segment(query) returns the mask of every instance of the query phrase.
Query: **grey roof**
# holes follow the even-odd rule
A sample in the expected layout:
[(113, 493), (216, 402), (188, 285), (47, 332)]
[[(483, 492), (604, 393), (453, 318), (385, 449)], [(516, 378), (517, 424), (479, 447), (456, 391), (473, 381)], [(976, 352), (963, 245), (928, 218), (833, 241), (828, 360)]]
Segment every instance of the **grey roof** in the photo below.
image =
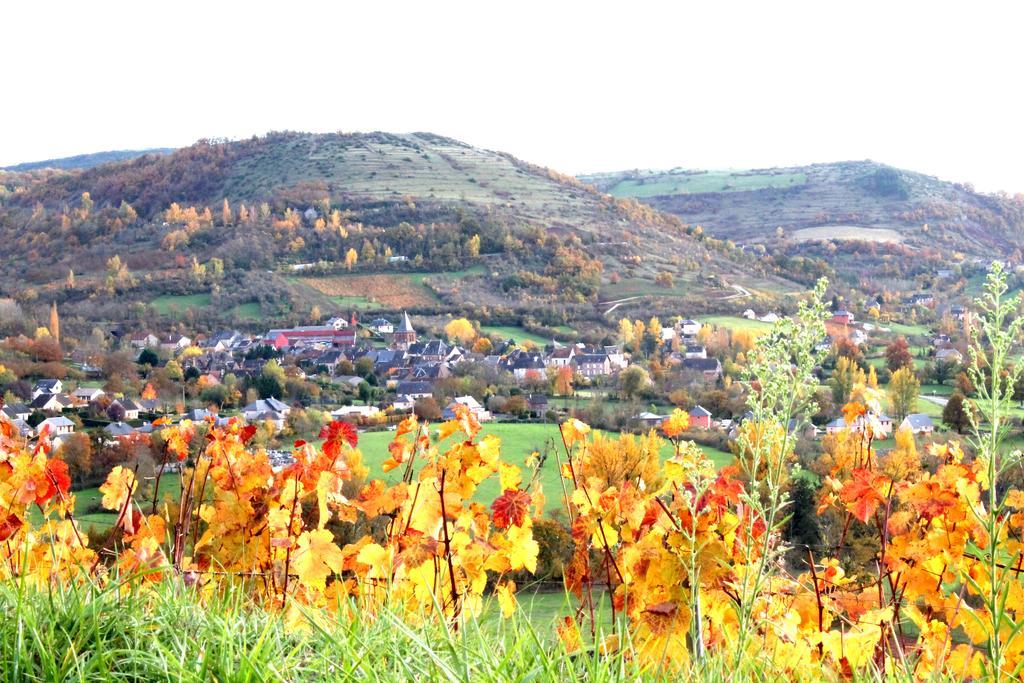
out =
[(929, 415), (921, 413), (911, 414), (906, 416), (905, 421), (909, 422), (912, 429), (919, 429), (934, 428), (934, 424)]
[(689, 414), (692, 415), (702, 417), (710, 417), (712, 414), (706, 409), (699, 405), (698, 405), (691, 409)]
[(290, 410), (289, 406), (276, 398), (271, 397), (266, 399), (261, 399), (253, 402), (243, 408), (243, 412), (248, 413), (254, 412), (259, 413), (271, 412), (284, 413)]
[(112, 436), (118, 437), (119, 436), (126, 436), (131, 434), (135, 431), (133, 427), (127, 423), (122, 421), (117, 422), (113, 422), (105, 426), (104, 430)]
[(403, 311), (401, 323), (396, 330), (398, 332), (414, 332), (410, 319), (407, 313)]

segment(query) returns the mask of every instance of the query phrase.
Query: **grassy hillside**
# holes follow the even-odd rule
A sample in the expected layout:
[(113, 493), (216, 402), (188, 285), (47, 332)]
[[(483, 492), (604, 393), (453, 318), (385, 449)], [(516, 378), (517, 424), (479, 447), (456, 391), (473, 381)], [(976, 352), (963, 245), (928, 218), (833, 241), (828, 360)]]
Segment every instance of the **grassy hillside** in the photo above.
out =
[(898, 276), (915, 275), (975, 258), (1019, 258), (1024, 239), (1024, 198), (977, 193), (968, 185), (947, 182), (922, 174), (865, 161), (818, 164), (802, 167), (764, 169), (748, 171), (632, 171), (584, 176), (580, 179), (617, 197), (634, 197), (651, 206), (676, 215), (688, 224), (701, 226), (717, 238), (733, 240), (749, 248), (758, 244), (791, 270), (793, 257), (816, 259), (841, 274), (869, 285), (873, 279), (895, 275), (885, 261), (898, 263)]
[[(1, 255), (0, 292), (30, 304), (40, 299), (79, 304), (76, 309), (87, 320), (120, 320), (131, 310), (133, 319), (162, 316), (171, 320), (237, 322), (259, 315), (280, 322), (299, 322), (315, 306), (324, 314), (417, 307), (423, 312), (448, 312), (471, 305), (527, 310), (553, 305), (586, 306), (620, 297), (618, 282), (637, 282), (634, 290), (651, 299), (681, 297), (712, 303), (733, 293), (732, 283), (771, 292), (792, 287), (737, 248), (692, 232), (677, 218), (630, 199), (609, 197), (572, 178), (509, 156), (431, 134), (330, 134), (276, 133), (243, 141), (216, 143), (204, 141), (167, 155), (148, 154), (129, 160), (73, 171), (0, 172), (0, 235), (7, 247)], [(667, 273), (676, 279), (673, 287), (655, 286), (655, 277)], [(68, 271), (75, 271), (74, 287), (68, 285)], [(113, 255), (124, 268), (111, 269)]]

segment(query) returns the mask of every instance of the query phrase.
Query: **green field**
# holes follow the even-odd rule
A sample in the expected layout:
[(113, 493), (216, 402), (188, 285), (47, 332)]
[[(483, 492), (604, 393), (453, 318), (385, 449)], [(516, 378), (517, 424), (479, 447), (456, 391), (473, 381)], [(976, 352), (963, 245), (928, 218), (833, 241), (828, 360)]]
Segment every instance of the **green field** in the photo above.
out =
[(541, 347), (551, 343), (553, 341), (533, 333), (531, 333), (520, 327), (510, 326), (494, 326), (486, 325), (481, 327), (481, 332), (485, 335), (492, 335), (506, 340), (513, 339), (519, 343), (530, 341)]
[(257, 320), (261, 319), (261, 305), (257, 302), (250, 302), (236, 306), (231, 309), (231, 314), (239, 319), (248, 320)]
[(768, 188), (785, 188), (803, 185), (808, 181), (805, 173), (751, 173), (728, 171), (706, 171), (704, 172), (677, 172), (657, 173), (637, 178), (626, 178), (621, 180), (607, 191), (614, 196), (643, 198), (669, 195), (714, 192), (732, 192), (749, 191)]
[(700, 318), (701, 323), (737, 330), (744, 330), (755, 333), (763, 332), (771, 329), (772, 324), (756, 320), (751, 320), (737, 316), (718, 315), (720, 316), (709, 316)]
[(161, 315), (180, 315), (189, 309), (196, 308), (207, 307), (211, 305), (211, 295), (208, 293), (184, 295), (166, 295), (158, 297), (152, 300), (149, 304)]
[[(493, 434), (501, 439), (501, 454), (504, 461), (521, 466), (532, 451), (544, 452), (545, 444), (553, 444), (554, 450), (542, 467), (539, 480), (543, 487), (546, 498), (546, 509), (549, 513), (563, 510), (561, 483), (555, 453), (564, 461), (564, 454), (558, 426), (552, 423), (521, 423), (484, 423), (481, 435)], [(370, 468), (371, 478), (381, 478), (390, 483), (398, 481), (402, 474), (397, 470), (383, 475), (380, 466), (389, 455), (387, 445), (394, 436), (394, 432), (368, 432), (360, 435), (359, 447), (364, 457), (365, 464)], [(490, 501), (500, 495), (498, 479), (493, 477), (481, 484), (477, 497), (484, 501)], [(713, 448), (701, 446), (702, 450), (720, 467), (728, 463), (732, 455)], [(662, 450), (663, 458), (671, 454), (671, 445), (666, 442)]]
[(926, 336), (930, 335), (930, 331), (928, 327), (920, 324), (913, 325), (900, 323), (887, 323), (880, 326), (887, 328), (891, 333), (907, 337), (914, 336)]
[[(563, 510), (560, 478), (555, 453), (564, 460), (558, 425), (551, 423), (492, 423), (484, 423), (481, 435), (493, 434), (501, 439), (501, 457), (507, 462), (521, 466), (533, 451), (543, 452), (550, 446), (554, 447), (548, 460), (543, 464), (540, 476), (546, 498), (546, 509), (549, 513)], [(388, 445), (394, 437), (394, 431), (361, 432), (358, 446), (370, 471), (369, 479), (381, 479), (390, 484), (400, 481), (401, 470), (384, 473), (381, 466), (389, 456)], [(101, 497), (97, 487), (76, 491), (76, 517), (86, 531), (92, 525), (109, 526), (116, 520), (113, 513), (95, 510)], [(160, 483), (161, 501), (168, 493), (176, 497), (180, 490), (180, 477), (176, 473), (163, 476)], [(493, 476), (479, 487), (478, 498), (483, 501), (490, 501), (500, 495), (498, 478)], [(731, 461), (731, 454), (706, 446), (700, 447), (719, 468)], [(152, 483), (147, 481), (139, 487), (145, 497), (139, 501), (148, 506), (152, 493)], [(662, 457), (671, 456), (671, 446), (666, 442), (662, 450)]]

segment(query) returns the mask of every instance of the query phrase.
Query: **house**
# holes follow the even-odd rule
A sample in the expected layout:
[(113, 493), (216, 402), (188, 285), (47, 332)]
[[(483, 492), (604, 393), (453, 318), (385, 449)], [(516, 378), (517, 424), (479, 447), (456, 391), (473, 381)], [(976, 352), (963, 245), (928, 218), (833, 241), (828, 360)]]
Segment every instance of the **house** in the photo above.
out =
[(779, 320), (779, 316), (775, 312), (771, 312), (759, 317), (758, 320), (765, 323), (774, 323)]
[(921, 413), (907, 415), (900, 425), (900, 429), (909, 429), (915, 434), (931, 434), (934, 430), (934, 424), (929, 415)]
[(137, 349), (154, 348), (160, 345), (160, 339), (151, 333), (145, 332), (133, 333), (129, 338), (129, 342), (132, 347)]
[(548, 399), (545, 395), (539, 394), (530, 394), (525, 397), (526, 399), (529, 411), (534, 417), (542, 417), (548, 412)]
[[(245, 406), (242, 410), (243, 417), (250, 422), (263, 419), (265, 413), (274, 413), (282, 416), (286, 416), (291, 412), (291, 407), (278, 399), (271, 397), (270, 398), (257, 400)], [(272, 417), (268, 419), (276, 419)]]
[(329, 327), (332, 327), (336, 330), (340, 330), (345, 329), (349, 327), (349, 321), (343, 317), (335, 316), (328, 319), (325, 325)]
[(244, 335), (240, 332), (236, 330), (219, 332), (207, 339), (201, 344), (202, 348), (217, 351), (226, 351), (233, 348), (244, 339)]
[(682, 365), (684, 371), (697, 372), (701, 373), (706, 381), (715, 381), (722, 376), (722, 367), (720, 361), (716, 358), (684, 358)]
[(863, 330), (858, 329), (854, 329), (849, 336), (850, 341), (855, 345), (860, 346), (867, 342), (868, 336)]
[(349, 418), (375, 418), (381, 414), (381, 410), (376, 406), (363, 405), (363, 406), (350, 405), (331, 412), (332, 417), (340, 419)]
[(967, 316), (967, 311), (965, 307), (960, 305), (955, 305), (950, 308), (950, 316), (959, 321), (963, 321)]
[(854, 314), (847, 310), (838, 310), (832, 314), (831, 322), (843, 325), (849, 325), (854, 323)]
[(75, 423), (63, 416), (46, 418), (37, 427), (37, 433), (42, 434), (45, 429), (51, 437), (74, 433)]
[(332, 383), (349, 387), (355, 389), (365, 380), (361, 377), (352, 375), (341, 375), (331, 378)]
[(544, 363), (546, 367), (555, 368), (559, 368), (571, 365), (577, 350), (575, 346), (556, 346), (545, 359)]
[(684, 356), (685, 359), (706, 359), (707, 355), (706, 348), (701, 345), (687, 345), (685, 349)]
[(171, 352), (179, 351), (191, 346), (192, 341), (189, 337), (179, 334), (169, 334), (160, 338), (159, 345), (161, 349)]
[(931, 294), (923, 293), (919, 293), (911, 296), (907, 302), (912, 306), (922, 306), (929, 307), (934, 304), (934, 298)]
[(745, 319), (753, 320), (757, 318), (756, 314), (753, 310), (748, 308), (743, 312), (742, 317), (747, 318)]
[(711, 429), (712, 424), (712, 414), (706, 409), (699, 405), (698, 405), (689, 411), (690, 424), (691, 428)]
[(646, 411), (638, 414), (635, 418), (639, 425), (645, 428), (657, 428), (665, 421), (666, 416)]
[(443, 418), (448, 421), (455, 418), (455, 408), (460, 405), (468, 408), (471, 414), (473, 414), (479, 422), (484, 422), (492, 419), (491, 413), (483, 408), (477, 400), (471, 396), (456, 397), (443, 411)]
[(539, 379), (545, 377), (545, 365), (543, 360), (539, 354), (519, 353), (509, 368), (517, 380), (521, 382), (531, 378), (535, 378)]
[(109, 410), (113, 409), (115, 405), (119, 405), (124, 411), (124, 420), (137, 420), (142, 407), (135, 401), (129, 398), (125, 398), (113, 401), (108, 409)]
[(118, 422), (113, 422), (105, 426), (103, 429), (108, 435), (114, 438), (119, 438), (130, 437), (135, 433), (135, 429), (130, 425), (125, 422), (122, 421)]
[(304, 326), (282, 329), (270, 329), (263, 339), (263, 343), (278, 349), (299, 345), (303, 343), (308, 345), (319, 344), (333, 346), (350, 347), (355, 345), (355, 331), (351, 329), (336, 329), (332, 326), (320, 325), (316, 326)]
[(18, 420), (27, 420), (31, 414), (31, 409), (27, 405), (19, 403), (14, 404), (7, 404), (3, 406), (2, 411), (6, 416), (13, 421)]
[(101, 388), (79, 387), (71, 394), (72, 398), (81, 402), (90, 403), (105, 395), (105, 393)]
[(598, 354), (581, 354), (576, 356), (574, 360), (578, 373), (582, 376), (589, 379), (605, 376), (611, 374), (611, 365), (609, 357), (603, 353)]
[[(686, 320), (681, 320), (679, 324), (681, 333), (684, 337), (695, 337), (700, 332), (701, 324), (697, 321), (690, 319), (684, 319)], [(753, 313), (753, 310), (748, 312)]]
[(60, 394), (63, 390), (63, 385), (60, 379), (41, 379), (35, 385), (32, 396), (35, 398), (42, 394)]
[(379, 335), (390, 335), (394, 333), (394, 324), (383, 318), (376, 318), (366, 325), (371, 331)]
[(29, 407), (32, 411), (48, 412), (53, 413), (60, 412), (71, 405), (71, 400), (67, 397), (61, 394), (40, 394), (30, 402)]
[(604, 353), (608, 358), (610, 367), (612, 371), (625, 369), (629, 364), (625, 354), (621, 346), (617, 345), (603, 346)]
[(857, 433), (862, 432), (869, 423), (874, 424), (877, 429), (877, 433), (883, 438), (887, 438), (892, 434), (893, 426), (892, 419), (883, 414), (877, 415), (869, 412), (865, 415), (858, 416), (852, 424), (847, 424), (845, 418), (839, 418), (831, 422), (826, 425), (826, 434), (831, 435), (849, 428), (851, 432)]
[(954, 348), (949, 347), (947, 348), (942, 348), (937, 351), (935, 355), (936, 361), (940, 362), (955, 363), (961, 363), (963, 359), (961, 352)]
[(433, 394), (433, 388), (432, 383), (425, 381), (399, 381), (395, 389), (397, 396), (405, 396), (415, 400), (432, 396)]

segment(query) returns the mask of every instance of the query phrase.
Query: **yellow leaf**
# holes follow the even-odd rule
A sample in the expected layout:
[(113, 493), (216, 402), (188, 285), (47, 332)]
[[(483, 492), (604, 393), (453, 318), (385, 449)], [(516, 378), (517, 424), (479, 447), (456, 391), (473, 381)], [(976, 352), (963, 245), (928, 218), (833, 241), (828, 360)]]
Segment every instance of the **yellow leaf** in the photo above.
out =
[(539, 544), (533, 539), (531, 527), (509, 527), (507, 536), (510, 546), (508, 550), (509, 567), (514, 570), (524, 568), (532, 573), (536, 571), (537, 560), (539, 551)]
[(344, 556), (341, 550), (334, 542), (332, 532), (322, 529), (305, 532), (298, 538), (298, 548), (293, 557), (292, 567), (302, 584), (308, 587), (321, 589), (325, 586), (326, 580), (332, 573), (338, 573), (342, 570), (344, 562)]
[(516, 587), (515, 583), (511, 581), (505, 581), (495, 587), (495, 593), (501, 610), (502, 618), (510, 618), (516, 612), (517, 604), (514, 594)]
[(127, 499), (133, 495), (137, 487), (137, 482), (134, 472), (121, 466), (115, 466), (109, 474), (105, 482), (99, 489), (103, 496), (100, 504), (106, 509), (118, 511), (122, 509)]

